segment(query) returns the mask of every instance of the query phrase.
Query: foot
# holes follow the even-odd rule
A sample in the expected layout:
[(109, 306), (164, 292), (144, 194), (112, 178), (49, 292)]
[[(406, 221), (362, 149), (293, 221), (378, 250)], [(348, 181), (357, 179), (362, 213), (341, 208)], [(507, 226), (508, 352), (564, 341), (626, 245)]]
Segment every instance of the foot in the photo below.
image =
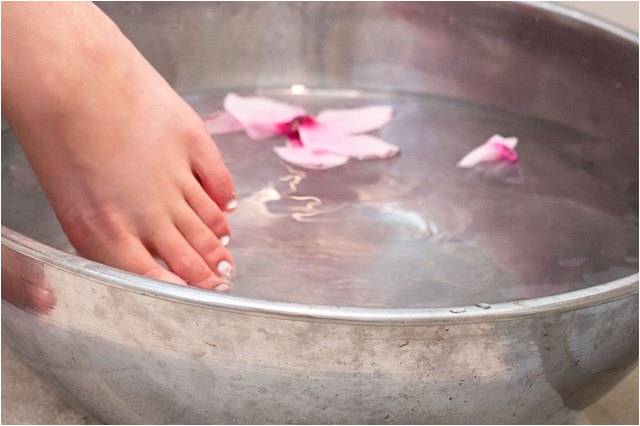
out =
[(157, 279), (222, 291), (232, 287), (225, 279), (233, 266), (233, 258), (225, 246), (231, 235), (224, 213), (235, 208), (235, 194), (232, 180), (215, 145), (207, 133), (199, 116), (182, 100), (105, 15), (91, 3), (58, 4), (51, 6), (38, 3), (25, 6), (14, 4), (2, 6), (2, 107), (56, 213), (67, 236), (80, 255), (109, 265)]

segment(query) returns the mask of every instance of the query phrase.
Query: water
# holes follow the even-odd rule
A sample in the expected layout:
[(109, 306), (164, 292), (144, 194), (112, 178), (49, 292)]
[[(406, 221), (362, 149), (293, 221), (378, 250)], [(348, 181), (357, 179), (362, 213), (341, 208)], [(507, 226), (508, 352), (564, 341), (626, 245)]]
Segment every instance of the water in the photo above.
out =
[[(240, 202), (236, 212), (228, 216), (233, 232), (230, 247), (237, 264), (233, 277), (236, 296), (291, 302), (368, 307), (432, 307), (472, 305), (481, 300), (491, 303), (563, 293), (632, 274), (638, 271), (637, 157), (631, 165), (608, 152), (604, 140), (555, 124), (484, 107), (437, 98), (400, 94), (327, 91), (309, 91), (296, 95), (284, 90), (262, 90), (258, 94), (304, 106), (312, 114), (326, 108), (387, 104), (396, 108), (396, 117), (376, 134), (401, 148), (399, 157), (380, 161), (349, 161), (345, 166), (323, 171), (304, 170), (285, 164), (272, 151), (273, 146), (285, 143), (281, 138), (254, 142), (241, 133), (215, 137), (234, 177)], [(8, 149), (3, 143), (3, 193), (18, 194), (7, 210), (3, 201), (3, 223), (50, 244), (70, 250), (52, 216), (25, 218), (25, 208), (42, 196), (35, 184), (25, 182), (21, 156), (9, 153), (14, 171), (4, 164)], [(467, 170), (454, 166), (461, 157), (496, 133), (521, 139), (517, 149), (522, 160), (516, 165), (494, 164)], [(186, 98), (202, 116), (222, 107), (223, 93), (200, 93)], [(14, 188), (19, 179), (26, 192)]]

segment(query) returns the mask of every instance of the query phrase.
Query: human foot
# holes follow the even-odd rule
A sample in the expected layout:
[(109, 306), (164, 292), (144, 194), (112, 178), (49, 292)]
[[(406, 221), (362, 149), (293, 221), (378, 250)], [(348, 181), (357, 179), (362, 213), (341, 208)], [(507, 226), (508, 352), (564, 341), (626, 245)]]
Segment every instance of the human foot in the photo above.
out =
[[(4, 3), (2, 9), (2, 107), (58, 217), (65, 232), (79, 254), (100, 262), (157, 279), (221, 291), (232, 287), (225, 277), (232, 270), (233, 258), (225, 246), (231, 234), (223, 212), (234, 209), (235, 192), (229, 173), (197, 114), (181, 99), (102, 12), (91, 3), (39, 4), (23, 5)], [(164, 268), (154, 256), (163, 260), (172, 272)]]

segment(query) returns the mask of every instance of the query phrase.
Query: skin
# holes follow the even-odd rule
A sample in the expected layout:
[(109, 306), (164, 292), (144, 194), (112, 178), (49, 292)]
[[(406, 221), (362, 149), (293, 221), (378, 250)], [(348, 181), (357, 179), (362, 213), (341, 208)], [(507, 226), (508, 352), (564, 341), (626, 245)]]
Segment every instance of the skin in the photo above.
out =
[[(124, 270), (175, 283), (225, 291), (232, 286), (217, 269), (224, 260), (233, 266), (233, 257), (219, 239), (231, 234), (224, 214), (230, 201), (235, 200), (235, 192), (231, 177), (200, 118), (142, 56), (109, 18), (91, 3), (34, 3), (2, 2), (2, 111), (16, 135), (67, 236), (80, 255)], [(158, 261), (163, 260), (169, 271)]]

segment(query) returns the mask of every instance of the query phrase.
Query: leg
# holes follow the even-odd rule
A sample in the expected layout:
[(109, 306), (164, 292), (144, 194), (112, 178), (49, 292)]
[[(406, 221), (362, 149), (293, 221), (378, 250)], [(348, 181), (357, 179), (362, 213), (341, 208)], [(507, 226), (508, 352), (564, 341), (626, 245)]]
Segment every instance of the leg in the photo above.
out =
[[(235, 199), (233, 183), (217, 149), (196, 113), (182, 100), (105, 15), (92, 3), (16, 3), (2, 4), (2, 107), (55, 211), (67, 236), (81, 255), (129, 271), (172, 282), (222, 290), (231, 287), (223, 278), (234, 261), (225, 247), (231, 232), (224, 215), (229, 202)], [(154, 257), (160, 257), (172, 271), (167, 271)]]

